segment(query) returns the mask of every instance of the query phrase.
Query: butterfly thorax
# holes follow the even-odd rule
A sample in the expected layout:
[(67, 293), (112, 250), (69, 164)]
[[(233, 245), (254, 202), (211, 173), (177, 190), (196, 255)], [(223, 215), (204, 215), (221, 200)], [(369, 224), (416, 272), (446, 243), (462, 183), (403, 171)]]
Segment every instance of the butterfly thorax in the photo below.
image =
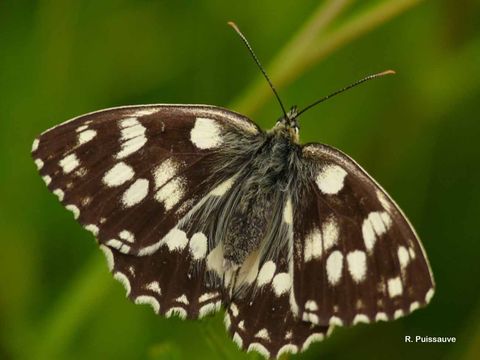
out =
[(266, 246), (270, 246), (282, 222), (281, 214), (275, 214), (276, 209), (283, 209), (295, 171), (295, 167), (298, 166), (298, 154), (300, 147), (293, 141), (287, 128), (276, 127), (266, 134), (265, 140), (256, 156), (252, 158), (242, 175), (238, 191), (234, 196), (238, 199), (231, 215), (224, 241), (224, 259), (233, 265), (241, 265), (252, 252)]

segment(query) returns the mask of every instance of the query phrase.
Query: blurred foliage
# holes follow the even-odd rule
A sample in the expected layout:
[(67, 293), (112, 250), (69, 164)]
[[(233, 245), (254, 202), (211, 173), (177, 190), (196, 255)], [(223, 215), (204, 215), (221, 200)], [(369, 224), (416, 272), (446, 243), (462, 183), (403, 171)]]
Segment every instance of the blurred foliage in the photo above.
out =
[[(384, 185), (411, 218), (423, 240), (439, 287), (430, 307), (393, 322), (337, 330), (330, 339), (293, 358), (310, 359), (480, 359), (480, 268), (479, 263), (480, 173), (479, 169), (480, 25), (480, 2), (471, 0), (418, 1), (414, 0), (353, 1), (343, 0), (289, 2), (285, 1), (246, 1), (63, 0), (5, 0), (0, 2), (0, 205), (0, 358), (5, 359), (224, 359), (258, 358), (255, 354), (246, 355), (238, 351), (223, 330), (221, 315), (195, 322), (155, 317), (149, 308), (130, 304), (120, 285), (113, 281), (91, 236), (80, 228), (46, 190), (29, 156), (31, 142), (38, 133), (75, 115), (110, 106), (145, 103), (201, 103), (228, 106), (253, 118), (265, 128), (272, 126), (281, 112), (237, 36), (225, 24), (234, 19), (250, 39), (260, 58), (264, 61), (285, 102), (300, 107), (368, 73), (394, 68), (398, 75), (362, 86), (311, 111), (302, 118), (301, 140), (329, 143), (350, 154)], [(404, 335), (457, 336), (456, 344), (404, 344)]]

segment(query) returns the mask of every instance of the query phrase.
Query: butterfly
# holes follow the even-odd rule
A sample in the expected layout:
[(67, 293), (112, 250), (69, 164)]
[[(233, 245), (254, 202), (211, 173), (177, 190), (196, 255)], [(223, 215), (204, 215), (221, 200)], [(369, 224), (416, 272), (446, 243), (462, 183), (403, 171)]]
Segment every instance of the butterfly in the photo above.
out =
[[(333, 327), (397, 319), (429, 303), (434, 293), (434, 281), (423, 247), (411, 224), (389, 195), (351, 157), (330, 146), (316, 143), (300, 144), (298, 118), (302, 112), (293, 107), (280, 118), (271, 130), (264, 131), (247, 117), (217, 106), (160, 104), (118, 107), (82, 115), (48, 130), (35, 139), (32, 148), (33, 159), (46, 185), (82, 226), (96, 237), (114, 277), (124, 285), (128, 297), (136, 304), (149, 304), (158, 315), (197, 319), (225, 308), (225, 325), (236, 344), (244, 350), (258, 352), (268, 358), (303, 351), (313, 342), (323, 340)], [(233, 24), (257, 62), (261, 66), (244, 36)]]

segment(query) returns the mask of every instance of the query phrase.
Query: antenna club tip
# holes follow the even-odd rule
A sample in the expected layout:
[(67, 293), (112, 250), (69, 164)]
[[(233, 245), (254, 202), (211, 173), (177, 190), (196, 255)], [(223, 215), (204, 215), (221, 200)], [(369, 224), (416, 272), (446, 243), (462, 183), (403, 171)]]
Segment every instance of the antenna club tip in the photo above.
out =
[(231, 21), (228, 21), (227, 24), (233, 28), (236, 29), (238, 29), (238, 27), (235, 22)]
[(388, 70), (387, 70), (379, 74), (380, 75), (392, 75), (396, 74), (396, 71), (395, 71), (391, 69), (390, 69)]

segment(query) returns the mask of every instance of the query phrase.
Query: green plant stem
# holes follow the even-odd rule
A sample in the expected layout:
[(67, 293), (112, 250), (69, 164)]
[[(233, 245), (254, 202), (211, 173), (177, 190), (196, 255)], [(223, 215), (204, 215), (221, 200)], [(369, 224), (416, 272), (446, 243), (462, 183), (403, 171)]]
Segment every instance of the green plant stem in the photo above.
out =
[(31, 348), (26, 348), (33, 352), (25, 358), (43, 360), (48, 360), (57, 358), (69, 345), (72, 337), (82, 322), (89, 318), (89, 313), (92, 308), (95, 309), (97, 304), (112, 287), (114, 283), (108, 273), (105, 262), (100, 259), (97, 253), (85, 265), (78, 273), (76, 277), (68, 288), (66, 288), (62, 296), (56, 304), (52, 307), (51, 312), (45, 317), (46, 321), (39, 327), (37, 334), (38, 343)]
[[(350, 2), (341, 0), (328, 3), (327, 8), (329, 15), (325, 15), (320, 11), (316, 11), (312, 18), (308, 21), (307, 25), (301, 28), (290, 43), (276, 56), (267, 69), (277, 88), (281, 88), (296, 79), (311, 67), (338, 49), (414, 6), (422, 0), (391, 0), (381, 3), (363, 11), (334, 30), (328, 32), (324, 31), (325, 27), (332, 22), (335, 18)], [(258, 110), (272, 94), (262, 78), (258, 78), (246, 89), (238, 99), (234, 101), (232, 107), (247, 114), (251, 114)]]

